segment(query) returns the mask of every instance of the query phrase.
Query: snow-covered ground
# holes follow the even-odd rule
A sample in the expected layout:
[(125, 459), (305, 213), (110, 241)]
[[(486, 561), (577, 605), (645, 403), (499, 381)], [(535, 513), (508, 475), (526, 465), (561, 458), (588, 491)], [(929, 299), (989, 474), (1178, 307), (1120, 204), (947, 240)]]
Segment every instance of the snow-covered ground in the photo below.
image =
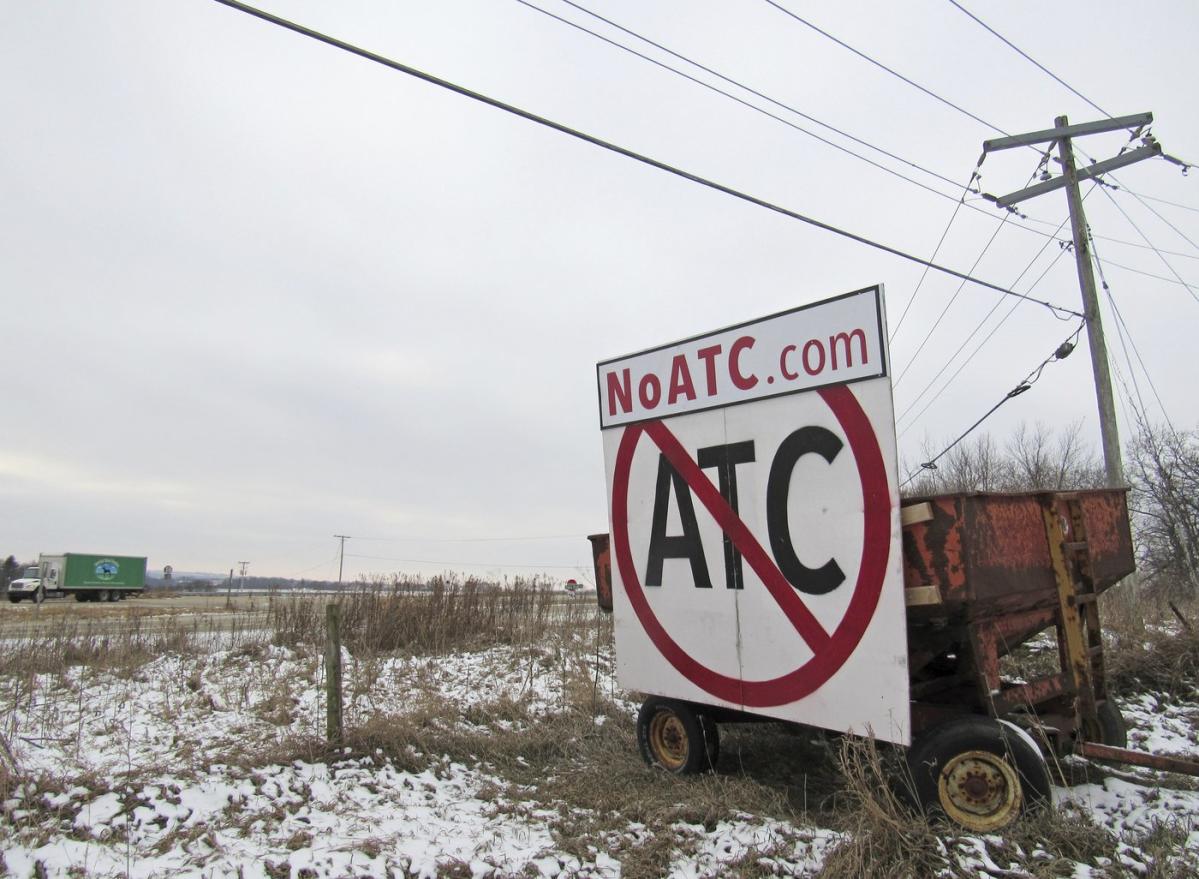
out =
[[(22, 775), (2, 807), (0, 876), (321, 877), (362, 876), (622, 876), (619, 847), (567, 845), (554, 830), (564, 805), (540, 802), (533, 786), (514, 784), (485, 760), (452, 759), (433, 748), (408, 754), (402, 767), (379, 751), (313, 759), (279, 759), (291, 743), (324, 735), (323, 667), (317, 655), (260, 643), (193, 654), (162, 656), (129, 673), (76, 667), (61, 675), (0, 678), (0, 727)], [(525, 718), (549, 718), (564, 710), (580, 678), (624, 711), (636, 710), (614, 686), (610, 655), (567, 643), (534, 647), (501, 647), (449, 656), (363, 659), (344, 654), (347, 728), (379, 716), (397, 717), (434, 708), (458, 724), (510, 724), (492, 706), (519, 703)], [(669, 856), (666, 872), (679, 877), (719, 876), (748, 861), (760, 875), (811, 875), (842, 837), (832, 830), (731, 811), (724, 821), (672, 825), (672, 834), (688, 842)], [(1123, 772), (1096, 783), (1055, 791), (1058, 803), (1072, 802), (1126, 842), (1111, 875), (1140, 875), (1149, 861), (1137, 842), (1166, 827), (1182, 842), (1178, 855), (1199, 864), (1199, 792), (1158, 787), (1149, 772)], [(1199, 706), (1143, 695), (1124, 703), (1132, 746), (1179, 754), (1195, 753)], [(986, 840), (967, 841), (960, 861), (986, 875), (991, 861)], [(649, 830), (630, 821), (618, 834), (634, 843)], [(1103, 867), (1077, 866), (1075, 876), (1106, 875)]]

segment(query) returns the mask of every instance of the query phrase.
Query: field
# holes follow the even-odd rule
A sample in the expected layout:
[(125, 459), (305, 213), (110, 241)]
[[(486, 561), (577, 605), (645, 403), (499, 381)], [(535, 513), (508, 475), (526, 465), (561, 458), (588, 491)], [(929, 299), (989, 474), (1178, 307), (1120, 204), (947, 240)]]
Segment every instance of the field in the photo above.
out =
[[(64, 602), (0, 607), (0, 876), (378, 876), (913, 876), (1193, 876), (1199, 874), (1199, 786), (1190, 778), (1063, 760), (1052, 815), (1033, 815), (1002, 835), (967, 836), (909, 812), (890, 795), (884, 768), (894, 756), (864, 743), (771, 724), (724, 726), (721, 757), (715, 774), (681, 780), (643, 766), (633, 740), (637, 695), (621, 691), (614, 680), (611, 622), (590, 604), (534, 587), (497, 592), (451, 581), (430, 595), (374, 591), (342, 595), (345, 739), (334, 748), (325, 744), (324, 596), (213, 596), (137, 599), (107, 606)], [(1109, 658), (1134, 747), (1180, 755), (1199, 752), (1199, 640), (1168, 613), (1133, 615), (1113, 609)], [(1049, 645), (1033, 643), (1017, 663), (1042, 662)]]

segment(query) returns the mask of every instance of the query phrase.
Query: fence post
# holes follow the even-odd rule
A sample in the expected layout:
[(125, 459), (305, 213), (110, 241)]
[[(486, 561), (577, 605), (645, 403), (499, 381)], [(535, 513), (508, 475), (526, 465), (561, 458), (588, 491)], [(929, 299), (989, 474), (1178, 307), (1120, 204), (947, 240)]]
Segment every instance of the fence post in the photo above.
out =
[(325, 650), (327, 709), (327, 740), (330, 745), (338, 745), (342, 740), (342, 689), (340, 623), (340, 605), (336, 603), (329, 603), (326, 608), (326, 645)]

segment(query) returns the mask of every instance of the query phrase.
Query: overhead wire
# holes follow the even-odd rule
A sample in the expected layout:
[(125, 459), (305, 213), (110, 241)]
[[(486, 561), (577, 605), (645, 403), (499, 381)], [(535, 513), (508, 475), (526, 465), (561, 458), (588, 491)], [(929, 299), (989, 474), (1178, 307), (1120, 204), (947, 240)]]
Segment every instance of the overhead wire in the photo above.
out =
[[(514, 0), (519, 4), (643, 60), (803, 134), (901, 180), (941, 198), (955, 202), (954, 216), (962, 205), (984, 216), (993, 217), (994, 211), (978, 207), (964, 198), (968, 192), (979, 192), (971, 187), (979, 175), (972, 175), (960, 197), (952, 195), (897, 171), (699, 78), (526, 0)], [(560, 1), (676, 58), (772, 104), (870, 149), (958, 188), (961, 184), (947, 176), (887, 150), (768, 95), (591, 10), (571, 0)], [(1027, 222), (1043, 222), (1013, 209), (1009, 213)], [(1046, 236), (1041, 230), (1020, 226), (1033, 234)]]
[(531, 112), (315, 30), (236, 0), (212, 0), (217, 3), (309, 38), (471, 99), (680, 178), (872, 248), (1001, 293), (1039, 304), (1053, 312), (1082, 317), (1076, 311), (1025, 295), (925, 259), (717, 182)]
[(921, 464), (919, 469), (910, 475), (899, 487), (902, 488), (914, 480), (921, 470), (935, 470), (937, 461), (954, 448), (1006, 403), (1031, 389), (1041, 377), (1045, 368), (1049, 363), (1064, 359), (1074, 350), (1078, 338), (1087, 323), (1082, 319), (1074, 333), (1059, 345), (1051, 355), (1044, 360), (992, 407), (939, 453), (928, 461)]
[(1164, 253), (1152, 245), (1148, 238), (1144, 233), (1107, 189), (1101, 187), (1102, 191), (1117, 210), (1139, 235), (1150, 245), (1160, 260), (1177, 280), (1190, 294), (1199, 303), (1199, 296), (1196, 292), (1195, 288), (1185, 282), (1170, 262), (1166, 258)]
[[(1011, 307), (1001, 318), (922, 408), (912, 417), (907, 426), (900, 430), (898, 435), (901, 439), (940, 398), (1015, 312), (1016, 307)], [(999, 299), (995, 303), (921, 391), (896, 419), (897, 425), (901, 423), (952, 364), (970, 342), (982, 329), (990, 318), (1005, 300)], [(1035, 288), (1067, 251), (1061, 250), (1029, 288)], [(1043, 247), (1021, 274), (1025, 273), (1046, 248)]]
[(507, 543), (574, 539), (578, 539), (578, 533), (573, 534), (543, 535), (508, 537), (475, 537), (453, 538), (440, 538), (412, 536), (402, 537), (363, 537), (355, 536), (355, 540), (363, 541), (386, 542), (451, 543), (500, 542)]
[[(937, 317), (928, 329), (923, 338), (903, 369), (893, 381), (893, 388), (897, 389), (905, 376), (913, 366), (952, 306), (958, 299), (964, 288), (964, 282), (961, 282), (951, 297), (946, 303)], [(998, 237), (1011, 215), (1006, 214), (1001, 217), (998, 225), (976, 259), (970, 271), (974, 272)], [(1029, 178), (1029, 183), (1038, 176), (1041, 171), (1048, 163), (1050, 152), (1047, 148)]]
[[(936, 373), (899, 415), (896, 420), (899, 425), (948, 369), (969, 343), (982, 329), (1004, 300), (998, 299)], [(901, 438), (924, 415), (1013, 314), (1016, 308), (1009, 309), (966, 359), (900, 433)], [(1066, 252), (1073, 248), (1061, 246), (1059, 252), (1027, 289), (1031, 291), (1036, 288)], [(1029, 272), (1048, 248), (1050, 241), (1046, 241), (1013, 281), (1013, 288)], [(1084, 202), (1093, 192), (1096, 186), (1092, 186), (1082, 197)], [(1070, 221), (1068, 217), (1059, 224), (1058, 232)]]
[[(944, 244), (961, 208), (965, 203), (965, 197), (974, 181), (978, 176), (980, 168), (986, 154), (979, 159), (970, 179), (964, 188), (962, 195), (955, 207), (929, 259), (935, 260)], [(916, 285), (894, 328), (889, 335), (889, 343), (893, 343), (911, 310), (928, 275), (929, 267), (924, 267)]]
[(352, 558), (413, 564), (420, 564), (441, 565), (449, 567), (468, 567), (536, 569), (549, 569), (574, 570), (585, 566), (578, 563), (572, 564), (510, 563), (488, 562), (469, 562), (458, 560), (451, 561), (390, 557), (351, 553), (346, 553), (346, 558)]
[(787, 8), (774, 0), (764, 0), (768, 5), (854, 54), (934, 99), (1000, 134), (1010, 134), (994, 124), (936, 93), (886, 65), (864, 52), (852, 46)]
[(1100, 282), (1115, 318), (1117, 331), (1142, 412), (1147, 416), (1147, 412), (1131, 358), (1127, 352), (1130, 344), (1160, 410), (1172, 433), (1177, 435), (1173, 423), (1141, 354), (1132, 337), (1131, 331), (1125, 321), (1105, 276), (1103, 263), (1093, 240), (1090, 240), (1091, 252), (1099, 276)]
[[(636, 39), (752, 95), (831, 131), (847, 139), (955, 187), (959, 186), (958, 182), (949, 177), (909, 159), (900, 156), (861, 137), (848, 132), (704, 64), (632, 29), (571, 0), (559, 1)], [(678, 75), (759, 112), (766, 112), (752, 103), (746, 102), (712, 85), (577, 23), (526, 0), (514, 0), (522, 5)], [(812, 135), (823, 142), (844, 151), (844, 147)], [(854, 157), (863, 158), (857, 154), (850, 152)], [(772, 118), (779, 118), (767, 113)]]
[[(1110, 114), (1096, 103), (1050, 70), (1022, 49), (967, 9), (956, 0), (948, 0), (949, 3), (962, 12), (1006, 45), (1105, 117), (1112, 118)], [(1199, 245), (1145, 201), (1144, 197), (1122, 186), (1116, 178), (1109, 172), (1107, 176), (1113, 181), (1111, 188), (1121, 189), (1136, 199), (1149, 211), (1199, 252)], [(1161, 255), (1162, 251), (1154, 246), (1141, 230), (1137, 229), (1147, 245)], [(1171, 157), (1165, 157), (1184, 167), (1184, 173), (1189, 164)], [(1171, 255), (1195, 258), (1188, 254), (1172, 253)], [(1085, 152), (1078, 150), (1086, 158)], [(1110, 193), (1106, 193), (1111, 200)]]
[[(896, 70), (884, 64), (865, 52), (851, 45), (799, 15), (774, 0), (762, 0), (768, 5), (847, 50), (876, 67), (932, 98), (999, 134), (1011, 136), (1006, 130), (924, 86)], [(1096, 236), (1101, 239), (1127, 246), (1148, 249), (1156, 249), (1151, 246), (1107, 236)], [(1025, 222), (1052, 224), (1051, 221), (1045, 221), (1021, 214), (1013, 207), (1008, 206), (1007, 211), (1016, 213)], [(1163, 251), (1170, 255), (1199, 260), (1199, 255), (1194, 255), (1168, 251)], [(1032, 144), (1029, 148), (1036, 149)], [(993, 197), (988, 200), (993, 202)]]
[(1046, 74), (1100, 113), (1110, 118), (1110, 114), (1085, 95), (1066, 82), (979, 18), (955, 0), (948, 0), (951, 4)]

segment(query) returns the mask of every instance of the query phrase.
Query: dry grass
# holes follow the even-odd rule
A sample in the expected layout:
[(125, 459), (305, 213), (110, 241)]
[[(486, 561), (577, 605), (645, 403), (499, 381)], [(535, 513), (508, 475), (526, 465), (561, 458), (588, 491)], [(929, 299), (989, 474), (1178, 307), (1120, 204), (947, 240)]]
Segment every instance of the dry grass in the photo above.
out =
[(1102, 605), (1102, 616), (1109, 645), (1105, 655), (1108, 685), (1115, 693), (1153, 692), (1192, 698), (1199, 675), (1199, 600), (1172, 607), (1163, 601), (1144, 600), (1131, 607), (1127, 601), (1113, 600)]
[(331, 601), (341, 606), (342, 641), (350, 650), (370, 653), (409, 652), (441, 653), (461, 649), (477, 649), (498, 644), (525, 644), (541, 642), (549, 632), (583, 628), (592, 625), (596, 612), (593, 602), (569, 597), (546, 582), (519, 580), (504, 587), (470, 578), (463, 580), (438, 577), (423, 585), (401, 580), (335, 595), (289, 595), (272, 597), (266, 614), (275, 644), (322, 644), (325, 637), (325, 608)]
[(873, 740), (845, 738), (837, 758), (844, 785), (839, 796), (841, 826), (847, 833), (843, 842), (830, 852), (819, 875), (825, 879), (857, 879), (868, 876), (909, 877), (913, 879), (936, 875), (946, 867), (948, 851), (941, 835), (929, 819), (910, 808), (903, 800), (893, 781), (898, 771), (891, 754), (883, 755)]

